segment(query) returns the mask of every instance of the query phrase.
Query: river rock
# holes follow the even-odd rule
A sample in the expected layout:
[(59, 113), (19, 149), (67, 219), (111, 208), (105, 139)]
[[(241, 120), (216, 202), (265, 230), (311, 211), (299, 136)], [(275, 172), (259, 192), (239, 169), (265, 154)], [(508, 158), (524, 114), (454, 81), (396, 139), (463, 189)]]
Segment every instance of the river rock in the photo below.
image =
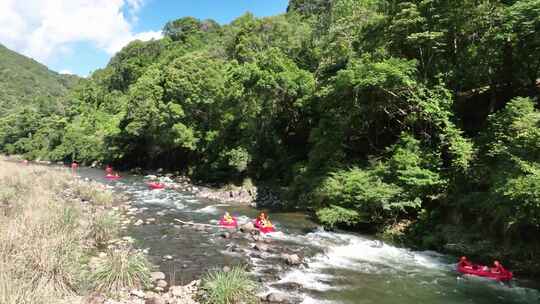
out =
[(95, 294), (91, 294), (88, 298), (85, 299), (84, 304), (103, 304), (106, 300), (105, 296), (99, 293), (93, 293)]
[(126, 242), (131, 244), (134, 243), (135, 240), (131, 237), (127, 236), (123, 237), (122, 240), (124, 240)]
[(226, 273), (231, 271), (231, 268), (228, 266), (224, 266), (222, 270), (224, 271), (222, 272), (226, 272)]
[(163, 259), (167, 260), (171, 260), (174, 258), (170, 255), (166, 255), (162, 257), (164, 258)]
[(253, 245), (253, 249), (264, 252), (268, 252), (270, 249), (269, 245), (266, 244), (261, 242), (258, 242)]
[(271, 292), (266, 296), (265, 300), (272, 303), (290, 303), (291, 301), (290, 297), (286, 294), (281, 292)]
[(150, 274), (152, 281), (164, 280), (166, 276), (165, 275), (163, 272), (153, 272)]
[(156, 286), (162, 288), (166, 288), (168, 284), (165, 280), (161, 279), (162, 280), (158, 280), (156, 283)]
[(246, 223), (240, 227), (240, 231), (245, 233), (249, 233), (253, 231), (258, 231), (256, 227), (255, 227), (253, 223)]
[(299, 265), (302, 263), (302, 259), (296, 254), (282, 254), (281, 257), (288, 265)]
[(144, 298), (145, 297), (145, 293), (143, 291), (136, 289), (130, 291), (130, 294), (140, 298)]
[(135, 226), (139, 226), (145, 223), (143, 222), (145, 221), (143, 221), (141, 219), (137, 220), (134, 224)]
[(156, 295), (151, 297), (150, 297), (145, 300), (145, 304), (166, 304), (166, 300)]
[(231, 237), (231, 233), (227, 232), (223, 232), (222, 234), (221, 232), (221, 237), (226, 239), (230, 239)]

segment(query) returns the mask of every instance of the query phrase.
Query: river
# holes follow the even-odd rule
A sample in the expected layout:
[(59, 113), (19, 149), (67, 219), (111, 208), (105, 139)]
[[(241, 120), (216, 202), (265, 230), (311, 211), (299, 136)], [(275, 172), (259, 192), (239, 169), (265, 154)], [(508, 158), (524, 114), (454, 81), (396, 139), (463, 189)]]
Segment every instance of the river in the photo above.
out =
[[(197, 198), (191, 193), (172, 190), (149, 190), (140, 176), (125, 176), (117, 181), (108, 181), (103, 178), (103, 171), (89, 168), (81, 168), (78, 175), (107, 184), (115, 191), (129, 195), (132, 203), (134, 220), (154, 218), (155, 222), (138, 226), (130, 225), (126, 233), (135, 239), (139, 247), (148, 248), (149, 258), (166, 274), (170, 284), (183, 284), (201, 276), (209, 269), (216, 269), (237, 264), (247, 264), (264, 287), (264, 292), (281, 291), (301, 303), (349, 303), (353, 304), (390, 303), (468, 303), (503, 304), (540, 303), (540, 283), (530, 280), (517, 279), (508, 285), (488, 280), (458, 275), (454, 269), (456, 258), (434, 252), (420, 252), (393, 246), (363, 235), (343, 232), (325, 232), (301, 213), (270, 213), (271, 218), (279, 232), (268, 235), (270, 251), (262, 252), (252, 248), (254, 241), (240, 233), (232, 233), (232, 238), (223, 238), (223, 230), (216, 228), (205, 228), (179, 224), (174, 218), (200, 223), (215, 224), (225, 210), (238, 217), (240, 223), (249, 222), (259, 211), (249, 207), (228, 205)], [(279, 257), (284, 250), (304, 257), (304, 265), (289, 267)], [(169, 254), (173, 259), (164, 259)]]

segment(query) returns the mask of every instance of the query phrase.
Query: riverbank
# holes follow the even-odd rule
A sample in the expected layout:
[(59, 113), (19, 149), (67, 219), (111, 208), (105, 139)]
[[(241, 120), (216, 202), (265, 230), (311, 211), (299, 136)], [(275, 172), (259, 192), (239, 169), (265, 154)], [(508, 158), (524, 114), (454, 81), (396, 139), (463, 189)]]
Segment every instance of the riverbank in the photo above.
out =
[(128, 212), (132, 207), (128, 198), (112, 192), (106, 185), (84, 181), (72, 175), (66, 169), (11, 162), (1, 158), (0, 166), (0, 303), (82, 303), (92, 304), (195, 303), (209, 297), (205, 287), (212, 280), (196, 280), (184, 286), (169, 286), (164, 274), (156, 271), (154, 266), (149, 263), (145, 251), (134, 247), (134, 240), (123, 233), (131, 223)]

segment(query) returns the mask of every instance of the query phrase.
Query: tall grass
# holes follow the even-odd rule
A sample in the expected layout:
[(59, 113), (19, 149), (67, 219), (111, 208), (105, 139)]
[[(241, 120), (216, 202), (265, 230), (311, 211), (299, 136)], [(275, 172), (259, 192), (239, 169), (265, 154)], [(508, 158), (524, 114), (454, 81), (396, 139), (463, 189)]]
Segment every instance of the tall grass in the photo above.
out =
[(105, 259), (102, 260), (97, 269), (91, 276), (91, 280), (95, 289), (110, 294), (114, 294), (124, 289), (141, 288), (145, 288), (149, 287), (151, 282), (150, 271), (150, 266), (143, 254), (134, 252), (128, 248), (121, 248), (109, 251)]
[(120, 222), (119, 217), (116, 213), (112, 212), (103, 211), (95, 214), (89, 229), (90, 237), (95, 241), (98, 246), (102, 246), (107, 244), (111, 240), (118, 237), (120, 226)]
[[(82, 197), (94, 205), (99, 204), (101, 209), (106, 205), (112, 203), (112, 193), (103, 194), (101, 189), (79, 182), (66, 172), (43, 167), (29, 166), (22, 166), (0, 160), (0, 303), (31, 304), (57, 303), (76, 294), (83, 295), (88, 286), (108, 285), (117, 286), (140, 285), (141, 279), (147, 273), (146, 268), (138, 266), (145, 257), (126, 258), (120, 255), (113, 255), (105, 260), (112, 266), (108, 268), (111, 273), (106, 281), (89, 282), (89, 255), (95, 250), (87, 244), (105, 243), (117, 235), (118, 223), (116, 215), (110, 213), (92, 214), (98, 208), (92, 207), (84, 207), (71, 195), (65, 195), (68, 188), (77, 199)], [(101, 271), (99, 276), (93, 276), (97, 280), (103, 277), (107, 270), (106, 265)], [(122, 271), (124, 263), (130, 271)], [(121, 276), (116, 273), (120, 269)]]
[(244, 267), (239, 266), (235, 266), (230, 271), (226, 272), (220, 270), (209, 272), (203, 279), (203, 283), (202, 287), (205, 291), (204, 303), (213, 304), (225, 304), (248, 303), (257, 303), (258, 300), (255, 294), (257, 286), (255, 282), (250, 278), (248, 273)]

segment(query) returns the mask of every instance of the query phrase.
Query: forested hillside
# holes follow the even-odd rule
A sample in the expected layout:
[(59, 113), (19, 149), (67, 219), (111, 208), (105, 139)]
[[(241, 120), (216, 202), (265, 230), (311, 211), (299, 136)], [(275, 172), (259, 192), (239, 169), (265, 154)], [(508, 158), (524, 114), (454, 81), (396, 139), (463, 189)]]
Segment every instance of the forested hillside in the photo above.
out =
[[(538, 101), (540, 64), (540, 0), (500, 1), (477, 1), (291, 0), (287, 14), (265, 18), (246, 14), (227, 25), (188, 17), (171, 21), (163, 27), (164, 39), (146, 42), (134, 41), (113, 57), (109, 64), (71, 92), (66, 111), (53, 110), (47, 123), (33, 124), (35, 112), (18, 112), (0, 120), (0, 145), (5, 152), (58, 160), (111, 162), (122, 166), (161, 167), (180, 170), (204, 181), (238, 181), (246, 177), (279, 185), (292, 205), (314, 211), (321, 222), (329, 226), (373, 227), (391, 236), (404, 234), (428, 248), (439, 248), (452, 243), (454, 252), (481, 251), (528, 261), (540, 251), (537, 236), (540, 230), (540, 114)], [(475, 244), (471, 247), (461, 247), (461, 243)]]
[(0, 113), (8, 109), (11, 109), (23, 103), (28, 104), (33, 102), (37, 98), (60, 97), (66, 95), (69, 89), (74, 86), (77, 81), (78, 77), (67, 75), (61, 75), (47, 69), (48, 68), (31, 59), (13, 52), (0, 44)]
[(68, 104), (66, 97), (69, 91), (80, 81), (79, 77), (72, 75), (62, 75), (50, 70), (45, 66), (27, 57), (23, 56), (0, 45), (0, 150), (6, 153), (27, 153), (32, 158), (43, 156), (59, 142), (60, 136), (49, 136), (46, 129), (55, 130), (51, 132), (60, 134), (67, 120), (62, 117)]

